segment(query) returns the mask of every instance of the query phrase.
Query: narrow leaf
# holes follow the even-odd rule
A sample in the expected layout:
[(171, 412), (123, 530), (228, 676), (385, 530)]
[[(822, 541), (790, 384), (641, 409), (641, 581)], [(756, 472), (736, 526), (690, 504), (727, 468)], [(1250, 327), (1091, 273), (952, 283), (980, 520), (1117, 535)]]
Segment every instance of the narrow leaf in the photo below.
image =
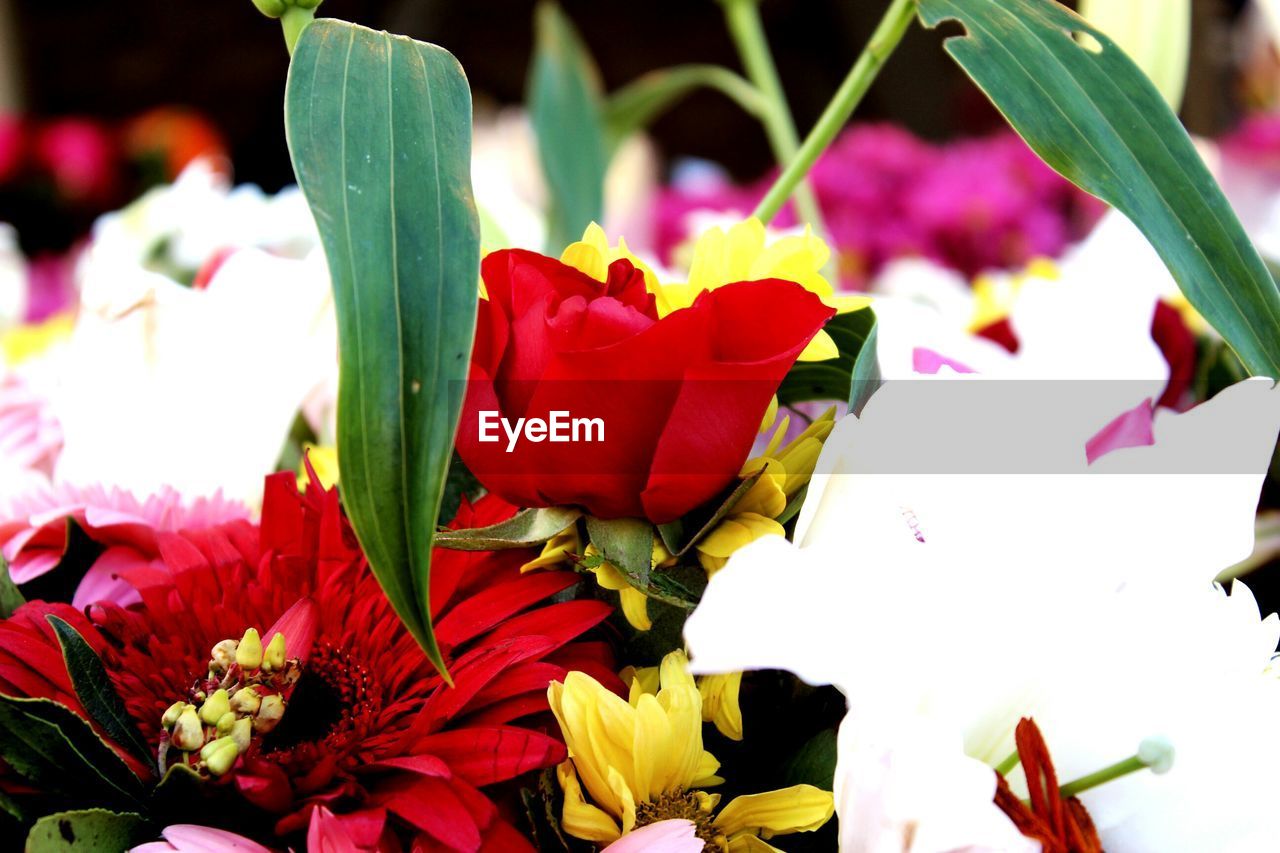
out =
[(8, 563), (0, 557), (0, 619), (9, 619), (14, 612), (27, 601), (10, 576)]
[(1108, 37), (1053, 0), (918, 0), (919, 15), (932, 28), (947, 20), (959, 21), (968, 33), (945, 41), (946, 49), (1046, 163), (1079, 186), (1121, 210), (1140, 228), (1165, 262), (1188, 300), (1224, 337), (1252, 374), (1280, 378), (1280, 292), (1182, 127), (1152, 83)]
[(127, 850), (143, 842), (154, 833), (141, 815), (134, 813), (118, 813), (103, 809), (87, 809), (55, 813), (39, 818), (28, 833), (25, 846), (26, 853), (62, 853), (66, 851), (83, 851), (90, 853)]
[(873, 324), (854, 363), (849, 398), (849, 412), (855, 415), (860, 415), (866, 403), (883, 382), (879, 367), (877, 351), (877, 330), (872, 317)]
[(437, 532), (434, 543), (438, 547), (470, 551), (484, 551), (531, 547), (542, 544), (574, 524), (582, 517), (582, 511), (567, 507), (525, 509), (508, 520), (487, 527), (456, 530), (443, 529)]
[(103, 802), (135, 802), (141, 794), (140, 781), (117, 754), (92, 729), (88, 723), (65, 706), (47, 699), (31, 699), (0, 696), (0, 755), (13, 771), (42, 790)]
[(652, 566), (652, 556), (654, 540), (654, 526), (644, 519), (627, 518), (615, 519), (600, 519), (588, 516), (586, 520), (587, 531), (590, 541), (600, 551), (603, 558), (618, 568), (632, 585), (641, 590), (647, 590)]
[(295, 172), (319, 227), (334, 288), (339, 329), (340, 365), (338, 442), (341, 491), (345, 506), (374, 572), (395, 610), (441, 672), (445, 665), (433, 635), (428, 602), (430, 554), (461, 405), (475, 323), (479, 256), (478, 223), (470, 185), (471, 101), (466, 79), (456, 60), (442, 48), (332, 20), (319, 20), (306, 28), (295, 47), (286, 90), (286, 128)]
[(607, 159), (602, 113), (602, 86), (597, 68), (575, 28), (556, 3), (543, 0), (535, 11), (535, 42), (526, 98), (549, 196), (547, 252), (558, 256), (565, 246), (579, 239), (588, 224), (602, 220)]
[(145, 764), (151, 764), (154, 759), (153, 753), (127, 712), (123, 701), (116, 691), (98, 655), (75, 628), (55, 615), (50, 614), (46, 617), (53, 628), (61, 647), (68, 672), (77, 696), (93, 721), (99, 724), (112, 740), (129, 750)]
[(603, 115), (609, 151), (614, 151), (626, 137), (646, 126), (685, 97), (700, 88), (709, 88), (719, 91), (734, 101), (748, 113), (759, 118), (765, 115), (769, 109), (767, 100), (756, 87), (736, 73), (718, 65), (688, 64), (661, 69), (647, 73), (608, 96), (604, 105)]

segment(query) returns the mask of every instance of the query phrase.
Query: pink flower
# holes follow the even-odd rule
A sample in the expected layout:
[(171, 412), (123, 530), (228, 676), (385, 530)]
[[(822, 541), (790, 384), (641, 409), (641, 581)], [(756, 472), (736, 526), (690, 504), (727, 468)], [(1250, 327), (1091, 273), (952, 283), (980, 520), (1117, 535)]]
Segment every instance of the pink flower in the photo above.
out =
[[(173, 824), (162, 830), (163, 841), (150, 842), (131, 848), (130, 853), (196, 853), (273, 853), (270, 849), (242, 836), (223, 830), (191, 824)], [(316, 846), (316, 850), (324, 849)]]
[(605, 848), (605, 853), (700, 853), (704, 848), (704, 841), (697, 836), (694, 824), (689, 820), (671, 819), (653, 823), (627, 834)]
[(141, 502), (127, 491), (99, 486), (80, 488), (60, 484), (13, 501), (0, 516), (0, 552), (9, 563), (10, 574), (16, 584), (28, 583), (58, 567), (67, 548), (68, 522), (70, 518), (101, 551), (78, 585), (72, 602), (77, 608), (102, 599), (126, 605), (139, 600), (134, 586), (126, 578), (140, 579), (155, 571), (166, 571), (156, 533), (208, 528), (240, 521), (247, 529), (250, 510), (244, 505), (222, 498), (220, 494), (187, 502), (175, 490), (167, 488)]

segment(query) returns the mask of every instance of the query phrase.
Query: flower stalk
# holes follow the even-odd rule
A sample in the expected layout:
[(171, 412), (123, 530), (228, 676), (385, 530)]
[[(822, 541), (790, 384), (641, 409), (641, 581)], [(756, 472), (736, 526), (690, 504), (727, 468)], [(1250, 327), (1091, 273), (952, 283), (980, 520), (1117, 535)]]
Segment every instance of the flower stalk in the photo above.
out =
[[(738, 51), (748, 78), (763, 97), (763, 108), (758, 114), (775, 157), (780, 165), (785, 166), (796, 158), (800, 149), (800, 140), (764, 31), (758, 8), (758, 0), (722, 0), (727, 27)], [(792, 186), (801, 218), (813, 226), (818, 233), (825, 234), (826, 230), (816, 198), (808, 184), (801, 181)]]
[[(915, 0), (892, 0), (871, 38), (833, 98), (795, 154), (786, 158), (784, 169), (752, 214), (767, 224), (775, 215), (794, 192), (800, 205), (802, 183), (815, 162), (844, 126), (901, 40), (915, 16)], [(726, 0), (726, 6), (747, 5), (754, 7), (752, 0)]]

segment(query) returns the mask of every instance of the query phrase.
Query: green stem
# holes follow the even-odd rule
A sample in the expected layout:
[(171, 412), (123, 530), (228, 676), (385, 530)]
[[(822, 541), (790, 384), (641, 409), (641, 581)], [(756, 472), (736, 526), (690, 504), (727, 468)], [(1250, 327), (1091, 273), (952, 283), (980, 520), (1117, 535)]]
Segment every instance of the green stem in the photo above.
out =
[(1146, 769), (1149, 765), (1143, 759), (1135, 755), (1095, 772), (1079, 778), (1060, 787), (1060, 795), (1064, 798), (1074, 797), (1081, 793), (1135, 772)]
[[(764, 31), (758, 8), (758, 0), (722, 0), (727, 26), (736, 46), (748, 78), (762, 94), (767, 108), (760, 117), (776, 160), (781, 166), (791, 162), (797, 155), (800, 145), (799, 138)], [(822, 235), (826, 230), (816, 198), (807, 183), (793, 186), (799, 215)], [(777, 211), (776, 210), (762, 220), (767, 223)]]
[(1001, 776), (1007, 776), (1020, 762), (1020, 757), (1017, 751), (1015, 750), (994, 768), (995, 772)]
[(297, 41), (302, 32), (314, 19), (315, 9), (305, 9), (290, 5), (284, 12), (280, 18), (287, 50), (292, 55)]
[(892, 0), (866, 47), (795, 155), (789, 158), (782, 173), (756, 208), (754, 215), (766, 223), (774, 216), (793, 192), (798, 194), (798, 188), (813, 165), (843, 127), (902, 38), (915, 16), (915, 0)]

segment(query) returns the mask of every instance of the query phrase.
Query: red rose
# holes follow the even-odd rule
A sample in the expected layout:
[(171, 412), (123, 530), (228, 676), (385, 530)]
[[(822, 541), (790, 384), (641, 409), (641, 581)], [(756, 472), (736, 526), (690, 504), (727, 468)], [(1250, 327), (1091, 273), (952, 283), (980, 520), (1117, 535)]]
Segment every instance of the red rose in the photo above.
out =
[(747, 457), (770, 399), (798, 355), (834, 312), (799, 284), (775, 279), (730, 284), (701, 294), (691, 306), (660, 319), (641, 272), (624, 259), (613, 262), (603, 283), (553, 259), (527, 251), (513, 250), (490, 253), (481, 268), (489, 299), (480, 302), (477, 336), (458, 441), (460, 456), (487, 489), (520, 506), (576, 505), (599, 517), (645, 517), (657, 523), (671, 521), (714, 496), (734, 478)]

